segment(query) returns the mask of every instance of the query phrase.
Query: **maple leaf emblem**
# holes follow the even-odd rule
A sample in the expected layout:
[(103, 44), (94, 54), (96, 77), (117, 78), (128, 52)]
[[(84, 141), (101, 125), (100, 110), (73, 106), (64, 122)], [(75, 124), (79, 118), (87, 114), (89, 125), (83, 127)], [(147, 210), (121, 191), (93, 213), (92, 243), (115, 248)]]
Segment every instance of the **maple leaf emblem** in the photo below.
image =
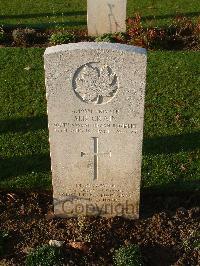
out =
[(75, 82), (75, 89), (74, 87), (75, 92), (84, 102), (89, 103), (94, 103), (99, 104), (107, 102), (114, 96), (118, 88), (118, 85), (117, 78), (116, 74), (113, 74), (111, 69), (109, 66), (105, 66), (101, 67), (94, 66), (90, 63), (83, 66), (77, 76)]

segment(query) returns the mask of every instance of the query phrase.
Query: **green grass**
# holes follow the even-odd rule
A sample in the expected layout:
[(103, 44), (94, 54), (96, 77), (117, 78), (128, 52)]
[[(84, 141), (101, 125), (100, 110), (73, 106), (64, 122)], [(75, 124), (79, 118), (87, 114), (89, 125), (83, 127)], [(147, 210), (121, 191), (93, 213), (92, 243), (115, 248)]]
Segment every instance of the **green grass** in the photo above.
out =
[(27, 26), (31, 27), (52, 28), (59, 26), (64, 26), (67, 28), (73, 28), (86, 26), (86, 0), (82, 1), (76, 0), (71, 1), (71, 0), (62, 1), (58, 0), (22, 0), (13, 0), (11, 1), (1, 1), (0, 5), (1, 9), (0, 23), (6, 26), (14, 26), (18, 25), (23, 27)]
[(170, 24), (172, 19), (178, 14), (182, 14), (193, 19), (195, 19), (200, 16), (200, 10), (199, 1), (197, 0), (170, 0), (166, 1), (162, 0), (139, 0), (135, 1), (131, 0), (128, 0), (128, 6), (127, 15), (130, 16), (135, 13), (139, 13), (142, 17), (144, 22), (149, 26), (165, 26)]
[[(186, 189), (200, 189), (200, 160), (199, 156), (200, 138), (200, 109), (199, 105), (200, 91), (200, 67), (199, 63), (200, 57), (199, 52), (148, 52), (148, 68), (146, 97), (145, 120), (142, 177), (143, 181), (143, 187), (152, 189), (159, 187), (163, 188), (172, 187), (179, 190)], [(2, 48), (0, 52), (0, 189), (51, 189), (51, 180), (46, 107), (43, 62), (43, 49), (35, 48), (26, 49), (14, 48)]]
[[(1, 133), (0, 138), (0, 155), (1, 159), (0, 168), (0, 182), (2, 188), (10, 187), (17, 188), (24, 187), (28, 188), (33, 187), (37, 189), (40, 188), (44, 189), (50, 186), (50, 172), (48, 136), (46, 117), (46, 108), (44, 80), (43, 61), (42, 55), (44, 50), (38, 49), (14, 49), (1, 49), (0, 52), (0, 102), (0, 114), (1, 124), (0, 129)], [(26, 67), (30, 67), (30, 70), (25, 70)]]
[(145, 116), (144, 145), (143, 169), (142, 173), (143, 177), (144, 185), (148, 187), (155, 186), (174, 185), (180, 189), (200, 187), (200, 156), (199, 152), (200, 144), (200, 107), (199, 103), (200, 93), (200, 68), (199, 64), (200, 56), (199, 52), (149, 52), (147, 80), (147, 84)]
[[(0, 25), (16, 27), (17, 24), (19, 27), (26, 26), (30, 27), (53, 28), (57, 26), (64, 26), (67, 28), (79, 28), (86, 27), (86, 6), (87, 0), (67, 0), (63, 1), (57, 0), (13, 0), (7, 1), (3, 0), (0, 4)], [(199, 0), (170, 0), (166, 1), (160, 0), (136, 0), (138, 1), (128, 0), (127, 16), (131, 16), (136, 13), (140, 13), (142, 16), (144, 21), (149, 25), (169, 25), (172, 18), (178, 13), (182, 13), (192, 18), (196, 18), (200, 15)]]

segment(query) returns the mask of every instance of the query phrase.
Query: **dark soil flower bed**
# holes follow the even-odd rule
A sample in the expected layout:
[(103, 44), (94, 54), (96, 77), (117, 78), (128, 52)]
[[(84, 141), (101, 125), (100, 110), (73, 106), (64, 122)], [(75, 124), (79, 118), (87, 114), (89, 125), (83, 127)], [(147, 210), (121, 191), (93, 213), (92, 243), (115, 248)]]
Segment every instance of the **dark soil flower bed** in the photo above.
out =
[[(25, 28), (27, 29), (23, 29), (19, 28), (13, 29), (8, 28), (4, 30), (4, 38), (0, 39), (0, 47), (24, 47), (28, 48), (33, 47), (47, 47), (52, 45), (49, 40), (52, 34), (60, 32), (61, 31), (49, 30), (31, 29)], [(76, 37), (76, 42), (81, 41), (87, 41), (91, 39), (87, 36), (87, 32), (82, 30), (81, 31), (77, 30), (75, 31), (70, 31), (70, 33), (74, 34)]]
[(124, 33), (106, 34), (97, 38), (89, 36), (88, 37), (87, 30), (72, 30), (68, 31), (63, 28), (51, 30), (49, 29), (43, 30), (39, 29), (19, 28), (12, 29), (10, 28), (0, 29), (0, 46), (5, 47), (9, 46), (14, 47), (47, 47), (53, 45), (72, 42), (97, 41), (114, 42), (144, 47), (151, 50), (185, 50), (189, 51), (191, 50), (196, 51), (200, 50), (200, 21), (194, 22), (183, 16), (176, 16), (169, 27), (165, 28), (145, 28), (142, 24), (141, 16), (137, 15), (135, 17), (127, 19), (127, 31)]
[(57, 218), (53, 216), (52, 195), (50, 192), (39, 193), (35, 192), (27, 193), (14, 193), (0, 192), (0, 230), (8, 233), (5, 251), (0, 258), (0, 265), (6, 262), (6, 265), (24, 265), (27, 254), (34, 248), (43, 244), (48, 244), (50, 240), (55, 240), (64, 241), (63, 249), (66, 265), (113, 265), (112, 257), (115, 249), (123, 245), (127, 245), (131, 243), (137, 244), (140, 246), (143, 258), (146, 265), (199, 265), (200, 261), (199, 239), (200, 213), (200, 208), (197, 207), (200, 201), (199, 193), (177, 193), (173, 195), (163, 195), (148, 193), (143, 193), (141, 207), (141, 218), (138, 220), (127, 220), (123, 218), (117, 217), (109, 219), (96, 217), (86, 217), (62, 219)]

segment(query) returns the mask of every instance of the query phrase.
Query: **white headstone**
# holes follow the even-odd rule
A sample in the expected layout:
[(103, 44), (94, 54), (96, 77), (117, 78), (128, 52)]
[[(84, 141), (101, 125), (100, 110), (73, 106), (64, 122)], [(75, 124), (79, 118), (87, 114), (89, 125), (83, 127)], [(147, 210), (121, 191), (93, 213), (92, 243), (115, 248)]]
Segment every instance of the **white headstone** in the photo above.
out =
[(45, 60), (46, 83), (51, 157), (54, 198), (54, 211), (57, 216), (64, 217), (83, 215), (97, 215), (109, 217), (116, 216), (122, 216), (132, 218), (138, 218), (139, 212), (141, 164), (143, 129), (144, 101), (146, 69), (146, 49), (120, 44), (96, 43), (75, 43), (47, 48), (44, 56)]
[(102, 35), (106, 33), (125, 32), (126, 30), (126, 10), (127, 0), (87, 0), (87, 7), (88, 33), (89, 35), (94, 36)]

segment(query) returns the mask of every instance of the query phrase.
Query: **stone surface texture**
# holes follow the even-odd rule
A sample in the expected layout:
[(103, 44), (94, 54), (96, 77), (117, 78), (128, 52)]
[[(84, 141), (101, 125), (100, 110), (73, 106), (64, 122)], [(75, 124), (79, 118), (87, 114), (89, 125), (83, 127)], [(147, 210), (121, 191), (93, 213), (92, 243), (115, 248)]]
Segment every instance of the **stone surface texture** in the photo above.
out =
[(46, 89), (48, 116), (54, 200), (54, 211), (57, 216), (64, 217), (83, 215), (97, 215), (109, 217), (116, 216), (123, 216), (129, 218), (138, 218), (139, 214), (141, 167), (145, 86), (146, 70), (146, 49), (120, 44), (98, 43), (75, 43), (47, 48), (44, 57), (45, 63)]
[(92, 36), (98, 36), (107, 33), (121, 32), (125, 32), (126, 30), (126, 12), (127, 0), (87, 0), (87, 12), (88, 30), (88, 34)]

